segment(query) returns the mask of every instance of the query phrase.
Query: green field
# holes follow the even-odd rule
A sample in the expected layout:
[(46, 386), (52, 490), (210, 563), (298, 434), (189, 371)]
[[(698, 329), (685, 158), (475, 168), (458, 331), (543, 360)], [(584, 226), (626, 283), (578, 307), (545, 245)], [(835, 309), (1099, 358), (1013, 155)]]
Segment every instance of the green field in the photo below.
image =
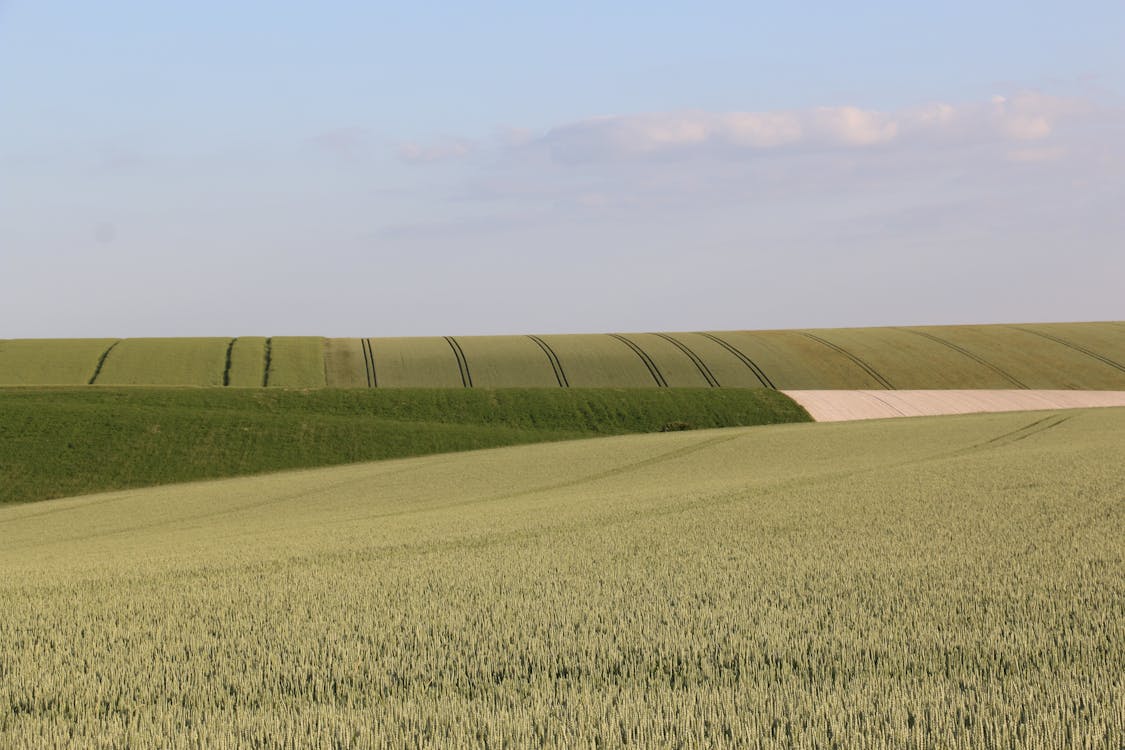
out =
[(765, 427), (618, 437), (436, 456), (121, 492), (0, 508), (0, 746), (16, 748), (111, 747), (562, 747), (957, 748), (1117, 748), (1125, 744), (1125, 516), (1124, 409)]
[(24, 339), (20, 340), (0, 340), (0, 385), (84, 385), (91, 382), (98, 370), (99, 365), (108, 350), (117, 343), (115, 339)]
[(160, 388), (13, 388), (0, 390), (0, 504), (119, 488), (524, 443), (658, 430), (674, 422), (700, 428), (808, 420), (807, 414), (783, 394), (765, 391), (696, 389), (638, 390), (531, 389), (491, 391), (480, 389), (319, 390)]
[(310, 388), (322, 388), (326, 385), (324, 345), (324, 339), (319, 337), (273, 337), (266, 340), (266, 363), (265, 384), (271, 387)]
[(265, 379), (265, 361), (266, 339), (262, 337), (238, 337), (231, 342), (228, 358), (228, 365), (224, 384), (228, 386), (241, 387), (258, 387), (263, 386)]
[[(803, 389), (880, 389), (1009, 388), (1125, 390), (1125, 327), (1118, 322), (1080, 323), (658, 333), (375, 338), (247, 337), (232, 339), (124, 339), (113, 346), (94, 384), (217, 385), (305, 388), (455, 388), (560, 387), (603, 388), (712, 387)], [(111, 340), (70, 340), (0, 341), (0, 385), (88, 384)]]
[(231, 339), (212, 337), (208, 338), (141, 338), (121, 340), (109, 351), (94, 382), (98, 385), (173, 385), (188, 384), (204, 386), (222, 386), (226, 370), (227, 354)]

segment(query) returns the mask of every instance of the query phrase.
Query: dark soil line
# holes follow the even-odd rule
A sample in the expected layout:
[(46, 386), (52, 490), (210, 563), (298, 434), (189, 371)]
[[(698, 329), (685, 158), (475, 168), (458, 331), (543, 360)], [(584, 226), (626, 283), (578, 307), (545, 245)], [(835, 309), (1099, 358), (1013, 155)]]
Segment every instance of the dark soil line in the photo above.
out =
[(370, 340), (366, 338), (360, 338), (361, 346), (364, 362), (366, 383), (368, 388), (374, 387), (373, 378), (373, 370), (370, 351)]
[(463, 386), (469, 388), (473, 387), (471, 376), (466, 358), (458, 342), (451, 336), (444, 337), (449, 344), (455, 355), (462, 380)]
[(550, 363), (560, 387), (569, 387), (568, 381), (559, 359), (554, 351), (544, 340), (537, 336), (533, 335), (527, 336), (536, 343), (543, 351), (547, 357)]
[(703, 376), (710, 387), (720, 387), (719, 383), (702, 359), (693, 351), (689, 347), (670, 335), (662, 333), (656, 333), (656, 335), (670, 342), (683, 352), (692, 361)]
[(717, 336), (706, 332), (697, 332), (697, 333), (717, 343), (732, 354), (751, 370), (763, 386), (776, 390), (776, 386), (772, 381), (756, 363), (735, 347)]
[(222, 384), (225, 388), (230, 385), (230, 373), (232, 365), (232, 351), (237, 338), (237, 337), (231, 339), (226, 350), (224, 370), (222, 380)]
[(268, 337), (265, 342), (264, 353), (264, 364), (262, 384), (263, 387), (267, 387), (269, 383), (269, 379), (272, 362), (272, 337)]
[(808, 332), (799, 331), (800, 334), (820, 343), (847, 357), (887, 389), (891, 390), (895, 389), (893, 385), (883, 377), (864, 361), (858, 357), (852, 354), (845, 349), (835, 344)]
[(1028, 390), (1028, 386), (999, 367), (975, 354), (949, 341), (927, 332), (917, 330), (908, 328), (899, 328), (898, 330), (906, 331), (923, 337), (945, 346), (957, 352), (990, 369), (1000, 375), (1019, 388)]
[(88, 385), (94, 385), (101, 372), (107, 358), (111, 351), (119, 344), (121, 340), (116, 340), (102, 353), (97, 362), (94, 371), (88, 382)]
[(1093, 358), (1122, 372), (1125, 372), (1125, 366), (1109, 358), (1059, 337), (1035, 330), (1018, 326), (1008, 326), (1011, 328), (1036, 335), (1058, 343)]
[(654, 362), (639, 346), (624, 336), (619, 334), (607, 334), (624, 343), (639, 356), (654, 379), (658, 387), (668, 387), (667, 383), (663, 376), (659, 371)]

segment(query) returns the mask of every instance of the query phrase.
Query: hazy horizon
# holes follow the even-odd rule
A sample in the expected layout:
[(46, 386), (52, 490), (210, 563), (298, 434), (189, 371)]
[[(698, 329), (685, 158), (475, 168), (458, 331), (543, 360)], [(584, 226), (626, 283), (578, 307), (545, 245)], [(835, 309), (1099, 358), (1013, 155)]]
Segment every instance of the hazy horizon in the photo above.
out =
[(0, 338), (281, 335), (386, 336), (705, 330), (1121, 320), (1125, 273), (1125, 6), (1115, 3), (963, 3), (913, 8), (890, 2), (759, 8), (721, 2), (686, 5), (490, 3), (470, 9), (358, 3), (197, 3), (167, 7), (122, 0), (93, 4), (0, 0)]

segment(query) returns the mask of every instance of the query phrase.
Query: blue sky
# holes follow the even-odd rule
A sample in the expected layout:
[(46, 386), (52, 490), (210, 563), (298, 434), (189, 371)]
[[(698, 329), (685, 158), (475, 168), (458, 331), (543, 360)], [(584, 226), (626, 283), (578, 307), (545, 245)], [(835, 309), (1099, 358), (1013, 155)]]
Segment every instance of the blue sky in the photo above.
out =
[(283, 334), (386, 335), (779, 327), (1122, 318), (1125, 225), (1125, 6), (1120, 3), (774, 3), (537, 3), (425, 4), (254, 2), (229, 3), (51, 2), (0, 0), (0, 337)]

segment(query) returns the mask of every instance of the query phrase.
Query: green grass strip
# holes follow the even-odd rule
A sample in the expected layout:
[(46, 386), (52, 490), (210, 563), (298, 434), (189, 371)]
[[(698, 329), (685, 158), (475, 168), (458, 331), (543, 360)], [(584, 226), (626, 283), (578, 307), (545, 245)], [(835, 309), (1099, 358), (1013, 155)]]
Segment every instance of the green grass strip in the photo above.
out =
[(133, 387), (129, 388), (0, 388), (0, 503), (20, 502), (108, 490), (310, 467), (575, 438), (680, 429), (721, 427), (809, 421), (808, 413), (783, 394), (762, 389), (348, 389), (210, 389)]

